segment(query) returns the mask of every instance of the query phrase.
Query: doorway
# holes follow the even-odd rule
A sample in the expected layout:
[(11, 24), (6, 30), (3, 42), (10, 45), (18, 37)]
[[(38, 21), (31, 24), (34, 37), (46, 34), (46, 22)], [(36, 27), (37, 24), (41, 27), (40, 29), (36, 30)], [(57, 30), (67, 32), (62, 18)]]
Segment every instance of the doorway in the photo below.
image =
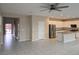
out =
[(18, 41), (19, 37), (18, 39), (18, 29), (19, 19), (17, 18), (5, 17), (3, 17), (3, 40), (4, 46), (9, 47), (16, 41)]

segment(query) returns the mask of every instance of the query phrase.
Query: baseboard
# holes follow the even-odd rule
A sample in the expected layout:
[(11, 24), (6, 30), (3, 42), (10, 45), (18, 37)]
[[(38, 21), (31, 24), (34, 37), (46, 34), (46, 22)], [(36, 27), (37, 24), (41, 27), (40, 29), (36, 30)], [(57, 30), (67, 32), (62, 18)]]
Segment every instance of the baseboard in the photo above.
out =
[(19, 40), (19, 42), (31, 41), (32, 40), (27, 39), (29, 40)]
[(45, 39), (35, 39), (37, 40), (32, 40), (32, 41), (43, 40)]

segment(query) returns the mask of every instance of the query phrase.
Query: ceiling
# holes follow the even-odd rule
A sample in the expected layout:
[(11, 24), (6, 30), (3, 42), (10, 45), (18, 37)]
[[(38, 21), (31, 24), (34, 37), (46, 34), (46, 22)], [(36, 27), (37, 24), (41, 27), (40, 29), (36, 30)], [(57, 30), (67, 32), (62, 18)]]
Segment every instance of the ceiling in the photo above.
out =
[(43, 9), (44, 8), (39, 7), (45, 5), (45, 3), (3, 3), (1, 4), (0, 2), (0, 9), (2, 13), (10, 13), (24, 15), (40, 15), (45, 16), (58, 17), (66, 17), (71, 18), (72, 16), (72, 18), (76, 17), (74, 18), (79, 17), (79, 3), (63, 3), (60, 5), (64, 4), (62, 5), (67, 5), (71, 7), (63, 9), (61, 10), (64, 10), (60, 12), (56, 11), (52, 11), (50, 14), (48, 11), (39, 11)]

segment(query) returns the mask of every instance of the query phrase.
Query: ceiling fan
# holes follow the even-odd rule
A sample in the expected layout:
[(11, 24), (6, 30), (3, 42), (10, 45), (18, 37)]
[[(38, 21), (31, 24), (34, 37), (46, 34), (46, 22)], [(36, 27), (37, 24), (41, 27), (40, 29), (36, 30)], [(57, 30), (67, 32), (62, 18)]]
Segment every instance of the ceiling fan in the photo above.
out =
[(44, 6), (39, 6), (46, 9), (40, 10), (43, 11), (49, 10), (47, 11), (51, 12), (52, 10), (59, 11), (63, 11), (60, 9), (67, 8), (70, 6), (65, 6), (61, 5), (60, 7), (60, 3), (51, 3), (53, 4), (49, 3), (45, 3), (47, 4)]

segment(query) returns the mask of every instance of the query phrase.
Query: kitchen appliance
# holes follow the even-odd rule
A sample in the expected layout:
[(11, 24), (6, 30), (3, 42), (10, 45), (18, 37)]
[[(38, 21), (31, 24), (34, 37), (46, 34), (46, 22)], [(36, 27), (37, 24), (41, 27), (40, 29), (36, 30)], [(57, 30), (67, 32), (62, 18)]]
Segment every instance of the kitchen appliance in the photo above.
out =
[(75, 24), (71, 24), (71, 31), (78, 31), (77, 25)]
[(56, 25), (52, 24), (49, 24), (49, 38), (56, 38)]

